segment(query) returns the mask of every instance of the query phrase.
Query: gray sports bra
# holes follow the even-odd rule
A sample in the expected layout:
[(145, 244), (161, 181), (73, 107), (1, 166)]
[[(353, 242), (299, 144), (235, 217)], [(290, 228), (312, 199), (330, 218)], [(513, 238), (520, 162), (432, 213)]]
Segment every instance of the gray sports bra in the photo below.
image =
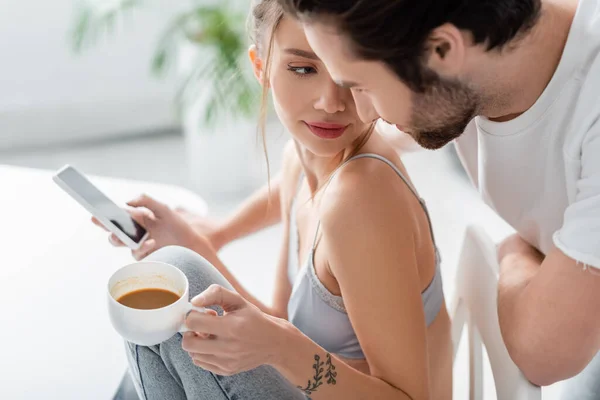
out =
[[(314, 266), (314, 253), (320, 222), (317, 227), (313, 244), (306, 263), (298, 270), (299, 241), (296, 218), (296, 198), (294, 198), (291, 208), (290, 217), (289, 247), (288, 258), (288, 277), (293, 286), (291, 296), (288, 305), (288, 319), (300, 330), (327, 351), (351, 359), (364, 359), (365, 357), (347, 314), (342, 297), (334, 295), (322, 284), (316, 274)], [(339, 167), (331, 176), (329, 183), (340, 169), (350, 161), (362, 158), (374, 158), (386, 163), (395, 171), (417, 197), (427, 215), (430, 229), (435, 248), (436, 270), (433, 278), (428, 286), (422, 293), (422, 299), (427, 327), (433, 322), (441, 309), (444, 298), (440, 269), (440, 258), (431, 227), (431, 223), (426, 205), (398, 168), (389, 160), (376, 154), (367, 153), (354, 156)], [(301, 175), (299, 185), (303, 180), (303, 175)]]

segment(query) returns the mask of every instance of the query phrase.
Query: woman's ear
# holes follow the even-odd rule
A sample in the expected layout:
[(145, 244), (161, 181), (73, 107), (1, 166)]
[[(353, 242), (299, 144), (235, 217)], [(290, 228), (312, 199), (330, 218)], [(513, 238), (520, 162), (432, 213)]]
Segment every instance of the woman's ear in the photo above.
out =
[(466, 46), (465, 39), (462, 32), (455, 26), (447, 23), (433, 30), (426, 43), (427, 59), (427, 64), (429, 68), (441, 75), (452, 76), (459, 75), (462, 71), (464, 65), (466, 53)]
[(248, 51), (248, 55), (253, 68), (253, 71), (255, 76), (261, 85), (263, 84), (263, 78), (264, 74), (263, 69), (263, 63), (261, 59), (258, 54), (258, 50), (256, 45), (251, 45)]

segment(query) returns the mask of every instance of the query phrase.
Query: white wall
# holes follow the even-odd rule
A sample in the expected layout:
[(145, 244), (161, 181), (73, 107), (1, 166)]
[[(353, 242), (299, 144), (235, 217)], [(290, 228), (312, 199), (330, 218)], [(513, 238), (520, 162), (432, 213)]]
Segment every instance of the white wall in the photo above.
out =
[(42, 146), (51, 143), (147, 132), (176, 126), (172, 104), (173, 78), (163, 81), (153, 78), (150, 73), (150, 61), (155, 45), (169, 15), (174, 12), (171, 8), (151, 1), (152, 6), (133, 14), (131, 20), (119, 29), (119, 33), (79, 56), (74, 55), (70, 49), (69, 32), (73, 25), (75, 0), (0, 0), (0, 149), (12, 149), (22, 146)]

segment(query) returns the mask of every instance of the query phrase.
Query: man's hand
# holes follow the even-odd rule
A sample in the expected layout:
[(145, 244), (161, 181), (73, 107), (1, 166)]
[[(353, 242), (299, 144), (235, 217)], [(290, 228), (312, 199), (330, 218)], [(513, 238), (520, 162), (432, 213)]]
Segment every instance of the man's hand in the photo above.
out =
[(500, 282), (499, 287), (500, 295), (505, 289), (513, 291), (518, 288), (523, 289), (537, 273), (543, 261), (544, 257), (540, 252), (528, 243), (517, 234), (513, 234), (505, 239), (498, 245), (497, 254), (498, 260), (500, 267)]
[(538, 250), (527, 242), (518, 234), (513, 234), (505, 239), (498, 245), (497, 254), (499, 263), (501, 264), (503, 260), (508, 256), (522, 255), (529, 256), (536, 260), (541, 264), (545, 256)]

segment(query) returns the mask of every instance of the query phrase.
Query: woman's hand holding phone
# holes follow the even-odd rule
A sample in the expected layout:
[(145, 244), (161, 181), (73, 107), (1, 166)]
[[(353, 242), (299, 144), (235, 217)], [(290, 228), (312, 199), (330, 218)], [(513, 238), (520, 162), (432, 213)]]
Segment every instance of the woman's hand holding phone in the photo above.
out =
[[(171, 245), (176, 245), (188, 248), (198, 253), (210, 261), (216, 257), (216, 251), (211, 242), (204, 236), (198, 233), (183, 217), (180, 212), (174, 211), (166, 205), (146, 195), (143, 195), (127, 203), (131, 208), (127, 209), (132, 218), (148, 231), (148, 237), (137, 250), (132, 250), (132, 255), (138, 261), (160, 248)], [(126, 246), (112, 233), (109, 237), (110, 243), (117, 247)], [(93, 222), (104, 229), (98, 220), (92, 218)]]
[(217, 252), (230, 241), (224, 235), (223, 223), (209, 216), (201, 216), (190, 211), (183, 207), (176, 207), (175, 212), (181, 216), (197, 233), (206, 238)]

